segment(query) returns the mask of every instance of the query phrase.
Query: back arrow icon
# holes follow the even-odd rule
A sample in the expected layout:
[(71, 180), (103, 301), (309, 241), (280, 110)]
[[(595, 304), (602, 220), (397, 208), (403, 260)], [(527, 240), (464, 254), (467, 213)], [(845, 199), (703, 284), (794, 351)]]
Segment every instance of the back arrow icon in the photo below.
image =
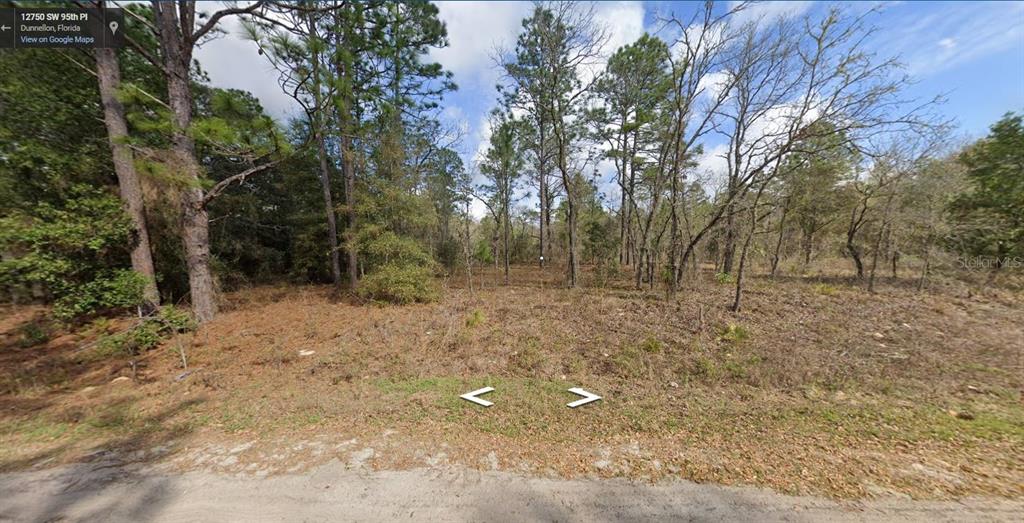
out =
[(570, 388), (568, 391), (584, 397), (585, 398), (566, 404), (570, 408), (575, 408), (591, 402), (601, 400), (602, 398), (581, 388)]
[(0, 26), (0, 31), (5, 31), (12, 28), (10, 27), (5, 25), (1, 25), (3, 26)]
[(485, 407), (489, 407), (493, 405), (493, 403), (479, 398), (477, 396), (488, 393), (495, 390), (493, 387), (486, 387), (461, 395), (460, 398), (461, 398)]

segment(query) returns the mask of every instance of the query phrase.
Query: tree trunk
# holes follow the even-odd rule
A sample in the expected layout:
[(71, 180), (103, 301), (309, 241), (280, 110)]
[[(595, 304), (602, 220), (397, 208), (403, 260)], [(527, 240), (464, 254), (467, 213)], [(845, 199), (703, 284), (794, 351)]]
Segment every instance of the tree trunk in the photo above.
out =
[(886, 201), (883, 216), (875, 242), (872, 258), (868, 286), (869, 292), (874, 292), (874, 288), (877, 264), (881, 249), (883, 237), (891, 233), (889, 219), (892, 205), (895, 193), (895, 187), (892, 187)]
[(133, 156), (128, 146), (128, 129), (123, 105), (116, 96), (121, 83), (118, 58), (114, 49), (101, 48), (95, 50), (99, 88), (104, 111), (104, 119), (108, 134), (114, 167), (118, 180), (121, 197), (135, 229), (135, 242), (130, 255), (133, 270), (143, 276), (146, 282), (142, 292), (146, 307), (150, 309), (158, 307), (160, 302), (146, 221), (141, 184), (134, 165)]
[(851, 238), (847, 243), (847, 250), (853, 260), (855, 265), (857, 278), (862, 280), (864, 277), (864, 265), (861, 256), (861, 252), (858, 246), (853, 243)]
[[(359, 263), (356, 242), (356, 226), (357, 222), (355, 198), (356, 173), (352, 143), (353, 123), (358, 122), (358, 116), (353, 114), (354, 103), (351, 98), (353, 90), (350, 85), (348, 89), (340, 89), (335, 96), (335, 102), (339, 124), (339, 134), (341, 149), (341, 164), (344, 181), (344, 198), (346, 219), (345, 246), (347, 257), (347, 267), (350, 289), (355, 292), (358, 283), (359, 273)], [(337, 76), (341, 82), (354, 83), (352, 68), (340, 52), (335, 54), (334, 61)], [(345, 32), (336, 27), (335, 32), (335, 49), (344, 49)]]
[(578, 283), (579, 263), (578, 254), (577, 211), (578, 213), (575, 189), (575, 181), (569, 172), (568, 163), (567, 139), (564, 133), (564, 128), (559, 128), (557, 123), (555, 129), (558, 148), (558, 166), (564, 188), (567, 207), (568, 249), (568, 288), (575, 288)]
[(670, 273), (669, 290), (669, 296), (674, 296), (678, 286), (678, 269), (679, 269), (677, 256), (679, 227), (678, 218), (678, 171), (674, 169), (673, 174), (671, 190), (671, 211), (670, 213), (671, 225), (669, 247), (669, 267)]
[[(567, 197), (568, 217), (568, 237), (569, 241), (568, 264), (568, 288), (574, 288), (578, 285), (579, 262), (578, 258), (577, 217), (576, 205), (572, 198)], [(566, 192), (569, 193), (568, 187)]]
[(871, 260), (871, 264), (869, 272), (868, 289), (869, 292), (875, 292), (875, 279), (878, 259), (881, 248), (881, 238), (884, 232), (882, 232), (885, 228), (885, 224), (883, 223), (877, 236), (877, 237), (872, 254)]
[(500, 240), (500, 232), (501, 225), (500, 220), (496, 220), (494, 230), (492, 234), (492, 240), (491, 238), (494, 267), (497, 270), (499, 267), (500, 256), (499, 252)]
[(726, 217), (724, 245), (722, 252), (722, 272), (726, 274), (732, 274), (735, 255), (735, 228), (734, 209), (735, 211), (734, 203), (730, 203), (727, 207), (726, 213)]
[(750, 245), (756, 230), (758, 220), (757, 213), (757, 207), (764, 190), (767, 186), (767, 182), (760, 187), (751, 207), (750, 215), (751, 219), (750, 228), (744, 240), (741, 250), (738, 270), (736, 276), (736, 282), (734, 300), (731, 309), (734, 313), (741, 311), (742, 291), (742, 287), (745, 274), (746, 260)]
[(548, 214), (550, 211), (548, 207), (547, 164), (545, 150), (545, 128), (542, 116), (538, 118), (538, 131), (539, 135), (538, 152), (538, 172), (540, 209), (539, 224), (539, 266), (543, 268), (550, 254), (546, 248), (546, 239), (545, 234), (547, 231), (546, 223)]
[[(311, 52), (312, 69), (311, 74), (312, 83), (311, 87), (314, 103), (312, 119), (313, 131), (317, 142), (321, 184), (325, 209), (325, 213), (328, 230), (328, 243), (332, 280), (335, 287), (340, 288), (341, 284), (341, 275), (336, 218), (331, 188), (329, 162), (325, 142), (324, 105), (321, 85), (320, 52), (315, 50)], [(312, 16), (307, 16), (307, 22), (310, 35), (317, 35), (317, 30), (316, 24)]]
[(200, 167), (196, 158), (194, 143), (189, 133), (192, 117), (192, 98), (190, 90), (189, 77), (191, 58), (191, 42), (185, 42), (191, 35), (181, 35), (175, 3), (153, 2), (160, 33), (160, 37), (168, 88), (168, 99), (172, 112), (172, 147), (177, 167), (183, 174), (189, 185), (182, 191), (182, 236), (189, 275), (190, 297), (193, 313), (198, 323), (204, 323), (213, 319), (218, 310), (215, 295), (214, 279), (210, 268), (209, 221), (204, 200), (204, 194), (200, 186)]
[(931, 251), (934, 234), (930, 230), (925, 243), (924, 251), (924, 264), (917, 286), (917, 290), (919, 291), (923, 290), (930, 269)]
[(746, 258), (756, 225), (756, 219), (754, 224), (752, 222), (750, 231), (747, 235), (741, 250), (738, 269), (736, 276), (736, 282), (734, 300), (731, 309), (734, 312), (738, 312), (741, 310), (742, 288), (745, 272), (745, 264)]
[(358, 257), (356, 245), (356, 223), (355, 186), (355, 171), (351, 148), (351, 138), (342, 136), (342, 166), (344, 171), (345, 185), (345, 200), (347, 224), (346, 233), (347, 266), (350, 286), (352, 290), (356, 289), (358, 282)]
[(813, 232), (809, 232), (805, 230), (803, 241), (803, 245), (804, 263), (805, 268), (809, 266), (810, 264), (813, 251)]
[(788, 205), (782, 209), (782, 213), (780, 218), (779, 231), (772, 259), (770, 271), (770, 277), (774, 278), (775, 277), (780, 259), (780, 255), (784, 239), (785, 227), (785, 221), (787, 214), (787, 209)]
[(464, 240), (465, 238), (464, 250), (466, 261), (467, 281), (471, 297), (474, 291), (472, 280), (472, 262), (470, 224), (471, 219), (470, 210), (470, 203), (467, 198), (465, 205), (465, 219)]
[(503, 223), (503, 239), (504, 261), (504, 285), (509, 285), (510, 255), (510, 243), (509, 239), (510, 233), (509, 199), (511, 195), (507, 193), (505, 199), (505, 203), (503, 211), (504, 215)]
[(322, 131), (318, 130), (317, 134), (319, 163), (320, 167), (320, 178), (325, 208), (325, 212), (328, 229), (328, 244), (330, 256), (332, 282), (336, 287), (341, 288), (341, 273), (336, 218), (331, 189), (327, 154)]
[(539, 176), (540, 215), (539, 218), (539, 265), (542, 269), (545, 265), (547, 253), (545, 247), (545, 222), (547, 189), (543, 172)]

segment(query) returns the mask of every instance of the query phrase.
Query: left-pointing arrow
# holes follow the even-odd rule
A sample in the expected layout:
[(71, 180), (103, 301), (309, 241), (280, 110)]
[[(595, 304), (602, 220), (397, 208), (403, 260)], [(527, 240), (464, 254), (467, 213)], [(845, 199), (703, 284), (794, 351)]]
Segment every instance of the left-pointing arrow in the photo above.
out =
[(493, 387), (486, 387), (461, 395), (460, 398), (461, 398), (485, 407), (489, 407), (493, 405), (493, 403), (479, 398), (477, 396), (491, 392), (495, 390)]

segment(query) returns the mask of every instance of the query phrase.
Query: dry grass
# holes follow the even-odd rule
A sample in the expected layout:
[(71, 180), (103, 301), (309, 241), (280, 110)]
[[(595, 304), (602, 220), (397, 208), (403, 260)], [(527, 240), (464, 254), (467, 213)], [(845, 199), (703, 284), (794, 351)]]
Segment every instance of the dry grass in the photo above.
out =
[[(732, 288), (709, 275), (671, 300), (661, 293), (629, 290), (624, 281), (603, 289), (564, 290), (557, 286), (558, 274), (517, 266), (511, 287), (496, 285), (500, 276), (488, 270), (471, 294), (462, 278), (452, 278), (441, 302), (400, 307), (365, 306), (333, 301), (325, 288), (263, 288), (227, 295), (228, 311), (197, 334), (172, 341), (145, 356), (137, 384), (108, 385), (112, 372), (125, 372), (123, 360), (65, 365), (62, 376), (50, 378), (40, 363), (29, 373), (37, 386), (5, 390), (0, 398), (0, 460), (7, 469), (76, 458), (99, 447), (173, 445), (178, 449), (253, 440), (267, 456), (307, 439), (360, 440), (375, 447), (374, 467), (403, 467), (444, 462), (527, 470), (540, 474), (618, 476), (656, 479), (671, 476), (700, 481), (768, 486), (785, 492), (851, 497), (897, 492), (931, 498), (971, 495), (1024, 496), (1024, 437), (1021, 296), (1010, 293), (964, 295), (945, 286), (920, 294), (910, 285), (885, 285), (874, 295), (839, 279), (753, 278), (741, 314), (726, 311)], [(36, 362), (70, 357), (68, 344), (25, 349), (13, 347), (10, 332), (26, 318), (4, 321), (4, 345), (0, 352), (5, 371), (37, 354)], [(605, 400), (573, 411), (564, 407), (574, 385), (599, 393)], [(487, 385), (497, 389), (486, 397), (496, 405), (486, 410), (458, 399), (458, 394)], [(280, 469), (331, 457), (298, 453), (282, 463)], [(181, 380), (179, 347), (185, 348), (193, 374)]]

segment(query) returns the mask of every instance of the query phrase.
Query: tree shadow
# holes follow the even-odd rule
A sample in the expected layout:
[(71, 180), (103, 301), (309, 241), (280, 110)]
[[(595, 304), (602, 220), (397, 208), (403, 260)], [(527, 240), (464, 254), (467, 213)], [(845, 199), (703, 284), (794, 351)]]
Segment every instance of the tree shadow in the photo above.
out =
[[(0, 332), (0, 412), (11, 413), (28, 413), (45, 408), (59, 401), (64, 393), (85, 387), (105, 384), (130, 365), (124, 358), (109, 358), (91, 357), (86, 351), (96, 342), (81, 344), (77, 333), (51, 328), (46, 316), (41, 312)], [(25, 336), (18, 333), (32, 328), (46, 328), (48, 332), (46, 336), (31, 343), (25, 343)], [(43, 394), (34, 393), (25, 398), (24, 391), (37, 391), (41, 389)]]
[[(190, 426), (170, 422), (179, 414), (203, 402), (197, 398), (174, 404), (151, 415), (135, 420), (126, 431), (113, 434), (83, 451), (75, 449), (70, 442), (27, 457), (0, 462), (0, 470), (9, 471), (0, 476), (0, 489), (7, 499), (0, 511), (0, 520), (61, 521), (74, 509), (77, 513), (73, 519), (101, 521), (116, 513), (127, 520), (146, 520), (171, 499), (167, 478), (147, 476), (141, 480), (137, 468), (175, 454), (175, 442), (193, 431)], [(64, 456), (69, 452), (74, 452), (83, 458), (72, 464), (39, 470), (43, 466)], [(132, 400), (125, 398), (111, 406), (128, 405)]]

